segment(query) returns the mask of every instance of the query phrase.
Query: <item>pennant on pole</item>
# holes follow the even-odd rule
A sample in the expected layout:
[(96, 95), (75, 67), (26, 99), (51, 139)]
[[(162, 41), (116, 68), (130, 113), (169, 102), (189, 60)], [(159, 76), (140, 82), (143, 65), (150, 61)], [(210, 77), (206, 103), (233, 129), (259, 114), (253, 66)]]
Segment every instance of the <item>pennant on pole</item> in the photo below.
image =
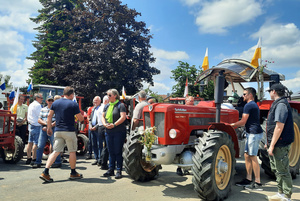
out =
[(5, 90), (6, 88), (4, 77), (3, 75), (2, 77), (0, 85), (0, 89), (2, 90)]
[(122, 92), (122, 99), (125, 100), (126, 98), (126, 94), (124, 86), (123, 85)]
[(27, 92), (29, 92), (33, 89), (32, 78), (31, 81), (27, 89)]
[(254, 55), (251, 61), (251, 65), (256, 68), (258, 68), (259, 64), (258, 59), (261, 59), (261, 38), (259, 38), (257, 45), (257, 47), (255, 51)]
[(73, 101), (77, 103), (76, 95), (74, 91), (74, 94)]
[(9, 99), (12, 100), (15, 96), (15, 89), (13, 85), (13, 90), (11, 92), (9, 96)]
[(186, 78), (186, 82), (185, 86), (184, 95), (182, 96), (186, 97), (188, 94), (188, 78)]
[(17, 112), (17, 108), (19, 96), (19, 87), (18, 87), (16, 95), (14, 99), (13, 105), (12, 106), (13, 110), (13, 114), (16, 114)]
[(206, 48), (206, 51), (202, 66), (203, 71), (207, 70), (209, 68), (208, 53), (208, 48)]

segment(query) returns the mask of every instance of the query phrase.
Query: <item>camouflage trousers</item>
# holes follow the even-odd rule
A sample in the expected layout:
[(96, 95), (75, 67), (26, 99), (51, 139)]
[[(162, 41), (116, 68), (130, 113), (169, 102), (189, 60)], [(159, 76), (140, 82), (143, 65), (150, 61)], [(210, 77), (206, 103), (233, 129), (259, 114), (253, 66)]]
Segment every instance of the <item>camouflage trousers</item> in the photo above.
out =
[(292, 190), (292, 178), (289, 169), (289, 161), (288, 154), (290, 149), (290, 145), (282, 147), (275, 147), (273, 151), (274, 156), (269, 156), (270, 160), (271, 170), (275, 173), (276, 177), (278, 192), (282, 194), (285, 194), (286, 197), (291, 198)]

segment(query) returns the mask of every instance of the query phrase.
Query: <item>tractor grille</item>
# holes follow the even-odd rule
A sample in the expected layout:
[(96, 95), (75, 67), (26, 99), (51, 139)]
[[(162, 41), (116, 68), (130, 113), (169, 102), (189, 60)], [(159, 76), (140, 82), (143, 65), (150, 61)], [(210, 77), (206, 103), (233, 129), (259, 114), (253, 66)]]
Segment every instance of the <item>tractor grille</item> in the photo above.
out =
[[(155, 122), (154, 125), (156, 128), (155, 135), (159, 137), (164, 137), (164, 133), (165, 119), (165, 113), (161, 112), (158, 112), (154, 113)], [(148, 112), (144, 112), (144, 117), (145, 125), (146, 129), (147, 127), (151, 127), (150, 113)]]
[(165, 113), (161, 112), (157, 112), (156, 114), (155, 112), (155, 124), (154, 124), (156, 128), (156, 135), (159, 137), (164, 137), (164, 133), (165, 121)]
[(145, 112), (144, 115), (145, 127), (148, 128), (146, 127), (151, 127), (150, 117), (150, 113), (149, 112)]

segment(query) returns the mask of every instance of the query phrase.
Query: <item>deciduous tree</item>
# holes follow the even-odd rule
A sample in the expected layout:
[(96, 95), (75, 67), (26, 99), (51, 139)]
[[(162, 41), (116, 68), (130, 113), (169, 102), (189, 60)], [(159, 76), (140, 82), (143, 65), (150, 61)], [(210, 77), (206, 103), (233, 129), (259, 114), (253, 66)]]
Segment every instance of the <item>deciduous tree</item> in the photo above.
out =
[(171, 95), (174, 97), (183, 97), (186, 82), (186, 78), (188, 78), (188, 95), (195, 97), (198, 95), (206, 100), (212, 100), (214, 95), (214, 86), (212, 81), (209, 81), (207, 85), (203, 85), (202, 90), (200, 90), (200, 85), (198, 82), (195, 86), (196, 79), (198, 74), (202, 72), (201, 68), (196, 68), (195, 65), (190, 66), (187, 62), (185, 62), (179, 61), (179, 66), (175, 69), (171, 71), (173, 75), (172, 74), (171, 79), (173, 79), (178, 83), (172, 87), (173, 94)]

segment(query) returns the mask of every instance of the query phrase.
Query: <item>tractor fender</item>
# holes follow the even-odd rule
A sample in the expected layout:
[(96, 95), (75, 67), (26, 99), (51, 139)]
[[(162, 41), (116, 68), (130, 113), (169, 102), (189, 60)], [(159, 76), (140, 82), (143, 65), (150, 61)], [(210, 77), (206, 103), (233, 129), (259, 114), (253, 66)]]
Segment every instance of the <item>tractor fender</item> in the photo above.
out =
[(231, 136), (231, 138), (234, 143), (235, 154), (235, 158), (239, 158), (239, 147), (237, 135), (234, 128), (231, 125), (223, 123), (212, 123), (208, 128), (208, 130), (219, 130), (225, 132), (229, 135)]

